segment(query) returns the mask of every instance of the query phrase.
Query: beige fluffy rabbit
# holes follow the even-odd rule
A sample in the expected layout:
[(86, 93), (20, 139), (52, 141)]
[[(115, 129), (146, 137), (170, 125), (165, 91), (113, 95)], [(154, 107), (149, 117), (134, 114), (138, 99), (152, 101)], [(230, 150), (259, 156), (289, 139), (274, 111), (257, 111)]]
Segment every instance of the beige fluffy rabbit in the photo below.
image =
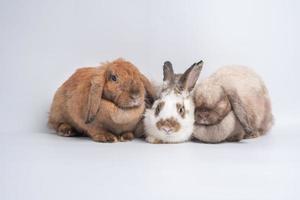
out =
[(273, 118), (270, 99), (267, 89), (263, 81), (256, 73), (247, 67), (239, 66), (227, 66), (220, 69), (197, 86), (194, 94), (195, 110), (195, 120), (193, 136), (201, 141), (211, 143), (216, 143), (224, 141), (237, 141), (244, 139), (257, 137), (266, 133), (271, 127), (273, 123)]
[(143, 115), (145, 108), (145, 99), (149, 100), (153, 102), (155, 92), (149, 80), (131, 63), (121, 59), (114, 60), (116, 61), (106, 63), (99, 67), (90, 67), (78, 69), (57, 91), (54, 97), (49, 116), (49, 126), (57, 131), (60, 136), (74, 136), (79, 134), (83, 134), (87, 135), (97, 142), (110, 142), (130, 140), (134, 138), (134, 132)]

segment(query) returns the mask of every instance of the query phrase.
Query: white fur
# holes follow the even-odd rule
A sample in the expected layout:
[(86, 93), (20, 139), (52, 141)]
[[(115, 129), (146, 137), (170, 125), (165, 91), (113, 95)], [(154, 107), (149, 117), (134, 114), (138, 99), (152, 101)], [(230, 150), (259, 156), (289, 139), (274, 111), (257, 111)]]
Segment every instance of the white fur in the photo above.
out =
[[(188, 96), (187, 93), (181, 94), (176, 94), (172, 91), (166, 94), (162, 94), (162, 97), (155, 102), (151, 109), (146, 109), (144, 123), (146, 135), (146, 140), (151, 143), (155, 143), (155, 141), (166, 143), (178, 143), (186, 141), (190, 139), (193, 131), (194, 115), (194, 104), (191, 96)], [(161, 131), (157, 128), (156, 123), (161, 119), (166, 119), (172, 117), (176, 119), (180, 125), (179, 131), (174, 133), (168, 134), (163, 131)], [(176, 104), (178, 103), (184, 104), (185, 110), (185, 116), (183, 119), (177, 111)], [(157, 117), (155, 115), (155, 108), (163, 100), (165, 104)]]

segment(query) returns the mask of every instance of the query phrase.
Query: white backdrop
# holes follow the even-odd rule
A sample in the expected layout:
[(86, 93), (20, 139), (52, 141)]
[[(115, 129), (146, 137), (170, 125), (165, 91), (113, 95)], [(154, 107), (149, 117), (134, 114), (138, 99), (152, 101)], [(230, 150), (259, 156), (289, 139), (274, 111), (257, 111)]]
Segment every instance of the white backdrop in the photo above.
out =
[[(164, 199), (251, 200), (259, 198), (266, 200), (299, 199), (300, 169), (300, 106), (296, 104), (299, 100), (300, 46), (300, 1), (296, 0), (135, 0), (128, 1), (104, 0), (86, 0), (82, 1), (60, 0), (0, 0), (0, 120), (1, 124), (0, 137), (0, 199), (4, 200), (103, 199)], [(177, 72), (182, 72), (194, 62), (203, 59), (205, 64), (201, 78), (206, 77), (222, 65), (231, 64), (241, 64), (251, 66), (264, 78), (272, 96), (276, 124), (267, 136), (251, 140), (244, 140), (238, 143), (225, 143), (214, 145), (194, 142), (172, 145), (152, 145), (140, 140), (123, 143), (106, 144), (93, 142), (88, 138), (66, 138), (51, 134), (47, 127), (47, 113), (55, 91), (78, 67), (91, 65), (121, 57), (131, 61), (145, 74), (150, 78), (158, 81), (162, 80), (162, 65), (165, 60), (171, 60)]]
[(91, 65), (120, 57), (130, 60), (144, 73), (152, 79), (160, 80), (162, 76), (162, 63), (166, 60), (172, 61), (177, 72), (183, 71), (194, 62), (203, 59), (205, 64), (201, 78), (205, 77), (219, 67), (228, 64), (241, 64), (251, 66), (263, 76), (272, 96), (275, 116), (278, 123), (296, 123), (300, 114), (300, 106), (296, 105), (299, 99), (299, 66), (299, 45), (300, 3), (296, 0), (218, 0), (195, 0), (191, 1), (165, 0), (150, 1), (144, 0), (120, 1), (87, 0), (83, 1), (57, 0), (30, 0), (26, 1), (16, 0), (1, 0), (0, 5), (0, 91), (1, 131), (47, 131), (46, 123), (47, 115), (52, 97), (57, 87), (74, 72), (77, 67)]

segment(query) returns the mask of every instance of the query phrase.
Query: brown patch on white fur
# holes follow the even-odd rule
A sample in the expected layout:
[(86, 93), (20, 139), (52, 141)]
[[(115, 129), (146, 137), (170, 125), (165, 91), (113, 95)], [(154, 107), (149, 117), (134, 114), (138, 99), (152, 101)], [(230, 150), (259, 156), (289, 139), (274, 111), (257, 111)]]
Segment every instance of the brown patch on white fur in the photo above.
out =
[(177, 112), (182, 116), (180, 117), (185, 118), (185, 114), (186, 114), (185, 108), (182, 104), (178, 103), (176, 104)]
[(162, 102), (159, 103), (155, 109), (155, 116), (157, 117), (158, 116), (160, 112), (163, 108), (165, 104), (166, 103), (162, 101)]
[(164, 119), (160, 119), (156, 124), (157, 128), (160, 130), (164, 129), (162, 128), (167, 128), (172, 130), (172, 132), (176, 132), (180, 129), (180, 125), (175, 118), (171, 117), (173, 118)]

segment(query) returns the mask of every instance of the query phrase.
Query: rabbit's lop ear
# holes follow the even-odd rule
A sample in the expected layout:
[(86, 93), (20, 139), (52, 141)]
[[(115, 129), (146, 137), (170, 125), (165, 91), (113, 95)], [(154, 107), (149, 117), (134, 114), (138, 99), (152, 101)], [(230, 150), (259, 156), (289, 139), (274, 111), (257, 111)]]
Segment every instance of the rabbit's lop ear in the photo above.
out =
[(164, 82), (167, 87), (174, 84), (175, 79), (175, 75), (173, 70), (172, 63), (170, 61), (166, 61), (163, 66), (163, 77), (164, 75), (163, 80)]
[(143, 83), (146, 93), (145, 99), (146, 105), (147, 108), (152, 106), (153, 102), (155, 101), (157, 97), (156, 98), (156, 93), (154, 88), (150, 81), (142, 74), (140, 74), (141, 80)]
[(92, 122), (95, 118), (97, 113), (98, 113), (101, 99), (103, 88), (104, 83), (104, 79), (101, 77), (93, 77), (91, 81), (91, 84), (88, 96), (87, 111), (86, 119), (85, 123), (87, 124)]
[(245, 103), (246, 101), (238, 95), (236, 91), (229, 91), (231, 92), (227, 92), (229, 101), (236, 116), (244, 129), (248, 134), (254, 132), (255, 130), (255, 122), (256, 118), (255, 114), (251, 108)]
[(203, 61), (199, 61), (201, 62), (195, 63), (189, 68), (188, 68), (180, 78), (178, 82), (178, 86), (179, 90), (183, 91), (187, 91), (190, 92), (194, 87), (197, 81), (203, 66)]

